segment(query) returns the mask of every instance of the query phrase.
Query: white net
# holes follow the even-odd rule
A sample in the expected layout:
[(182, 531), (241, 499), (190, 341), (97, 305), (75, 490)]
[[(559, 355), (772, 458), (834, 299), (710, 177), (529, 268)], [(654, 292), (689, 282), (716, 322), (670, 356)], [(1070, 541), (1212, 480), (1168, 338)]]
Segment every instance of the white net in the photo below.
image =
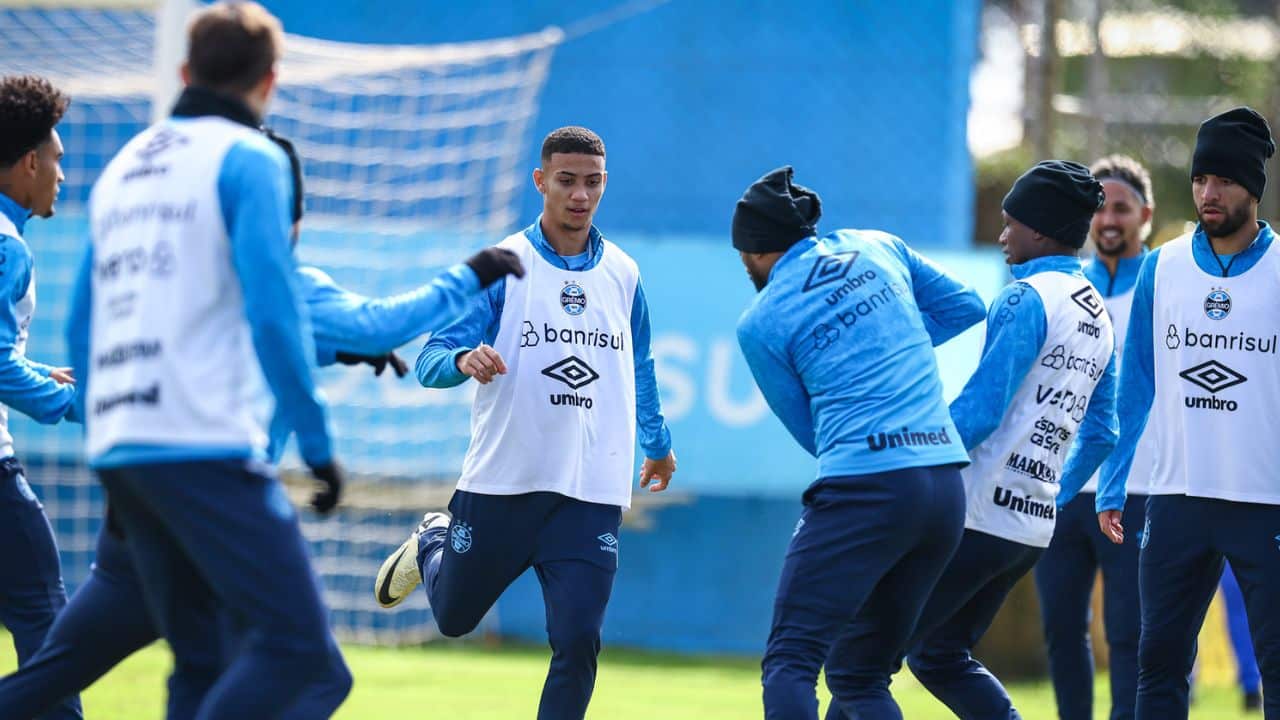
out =
[[(417, 287), (479, 245), (495, 242), (516, 226), (520, 192), (532, 152), (530, 130), (553, 51), (564, 36), (554, 28), (536, 34), (484, 42), (430, 46), (361, 45), (290, 36), (269, 124), (294, 141), (304, 161), (308, 202), (299, 254), (329, 272), (340, 284), (370, 295), (390, 294)], [(383, 555), (403, 540), (425, 508), (442, 506), (467, 444), (469, 391), (427, 392), (408, 380), (394, 382), (358, 369), (325, 370), (320, 377), (331, 404), (338, 456), (359, 477), (337, 519), (304, 521), (340, 635), (368, 642), (413, 642), (432, 636), (424, 600), (417, 597), (393, 613), (377, 610), (371, 595), (372, 578)], [(29, 347), (32, 357), (56, 364), (66, 357), (62, 336), (72, 276), (85, 239), (83, 208), (91, 185), (108, 159), (149, 121), (156, 76), (153, 68), (156, 16), (143, 2), (77, 3), (58, 8), (0, 1), (0, 74), (41, 73), (74, 97), (62, 126), (67, 180), (56, 219), (32, 223), (26, 231), (39, 267), (39, 305)], [(63, 551), (64, 573), (73, 587), (85, 576), (101, 516), (100, 490), (84, 469), (78, 428), (14, 420), (17, 447), (43, 497)], [(401, 353), (416, 357), (416, 345)]]

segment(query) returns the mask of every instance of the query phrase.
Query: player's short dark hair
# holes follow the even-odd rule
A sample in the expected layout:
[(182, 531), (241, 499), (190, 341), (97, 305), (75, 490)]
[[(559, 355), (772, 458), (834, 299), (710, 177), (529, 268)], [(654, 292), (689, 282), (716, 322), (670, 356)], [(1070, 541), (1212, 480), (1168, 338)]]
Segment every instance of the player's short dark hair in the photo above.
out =
[(192, 84), (228, 94), (242, 94), (253, 88), (270, 72), (282, 54), (284, 42), (282, 25), (278, 19), (257, 2), (241, 2), (232, 0), (216, 3), (199, 12), (189, 25), (187, 62)]
[(1096, 180), (1100, 182), (1110, 179), (1119, 179), (1139, 192), (1140, 198), (1144, 205), (1150, 206), (1154, 204), (1152, 182), (1148, 170), (1139, 162), (1130, 156), (1119, 154), (1114, 154), (1102, 158), (1093, 163), (1090, 169)]
[(554, 130), (546, 136), (542, 145), (541, 156), (542, 165), (548, 164), (553, 153), (571, 153), (592, 155), (605, 157), (605, 147), (602, 139), (594, 132), (586, 128), (578, 126), (568, 126)]
[(0, 168), (12, 167), (19, 159), (51, 138), (53, 129), (62, 118), (70, 102), (69, 97), (57, 89), (47, 79), (30, 75), (17, 75), (0, 78)]

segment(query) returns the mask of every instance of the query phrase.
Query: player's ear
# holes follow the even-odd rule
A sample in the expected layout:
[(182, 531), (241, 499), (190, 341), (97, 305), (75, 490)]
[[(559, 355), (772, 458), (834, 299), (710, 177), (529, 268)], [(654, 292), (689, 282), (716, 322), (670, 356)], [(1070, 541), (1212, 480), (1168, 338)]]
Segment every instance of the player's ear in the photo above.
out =
[(546, 194), (546, 189), (544, 183), (544, 174), (542, 168), (535, 168), (533, 171), (532, 176), (536, 189), (542, 194)]
[(1140, 215), (1142, 224), (1145, 224), (1150, 221), (1153, 215), (1154, 208), (1150, 204), (1142, 207)]
[(191, 73), (189, 65), (187, 62), (183, 62), (180, 69), (180, 76), (184, 86), (189, 86), (191, 83)]

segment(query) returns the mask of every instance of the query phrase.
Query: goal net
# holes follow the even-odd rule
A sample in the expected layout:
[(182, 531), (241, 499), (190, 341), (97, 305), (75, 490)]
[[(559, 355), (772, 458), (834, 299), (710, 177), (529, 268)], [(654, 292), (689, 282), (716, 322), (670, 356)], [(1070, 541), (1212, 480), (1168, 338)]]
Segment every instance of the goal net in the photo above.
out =
[[(350, 44), (289, 35), (269, 125), (294, 142), (304, 162), (307, 196), (299, 253), (303, 262), (320, 266), (344, 286), (371, 296), (411, 290), (484, 244), (492, 244), (517, 226), (520, 195), (532, 158), (531, 125), (561, 31), (550, 29), (531, 35), (460, 44), (405, 46)], [(468, 440), (471, 388), (428, 392), (409, 379), (396, 382), (358, 368), (322, 370), (320, 380), (330, 404), (337, 456), (354, 476), (343, 509), (324, 521), (302, 512), (339, 635), (362, 642), (416, 642), (433, 636), (424, 597), (415, 597), (392, 613), (377, 609), (370, 590), (380, 559), (404, 539), (423, 511), (445, 504)], [(34, 359), (61, 365), (66, 357), (63, 335), (71, 282), (86, 239), (85, 205), (92, 183), (111, 156), (150, 121), (159, 74), (156, 68), (157, 11), (144, 1), (28, 2), (0, 0), (0, 73), (44, 74), (74, 98), (60, 129), (67, 153), (63, 165), (67, 177), (55, 219), (30, 223), (26, 233), (38, 266), (38, 305), (28, 352)], [(87, 573), (102, 512), (101, 490), (85, 468), (78, 426), (42, 426), (13, 414), (12, 427), (18, 450), (54, 524), (69, 586), (78, 585)], [(412, 362), (418, 343), (401, 352)], [(301, 500), (306, 486), (294, 483)]]

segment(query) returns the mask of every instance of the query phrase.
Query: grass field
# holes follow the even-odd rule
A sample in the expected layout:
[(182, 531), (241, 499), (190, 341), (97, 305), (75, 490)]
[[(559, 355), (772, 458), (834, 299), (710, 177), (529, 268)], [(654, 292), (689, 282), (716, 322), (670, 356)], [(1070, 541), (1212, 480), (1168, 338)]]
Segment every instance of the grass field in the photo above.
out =
[[(546, 650), (524, 647), (483, 648), (468, 644), (452, 643), (405, 649), (348, 646), (344, 651), (357, 682), (351, 695), (335, 717), (344, 720), (368, 720), (397, 717), (444, 717), (450, 720), (501, 720), (533, 717), (548, 659)], [(735, 659), (702, 659), (605, 649), (588, 719), (603, 720), (731, 720), (761, 717), (759, 671), (755, 661)], [(163, 682), (169, 668), (169, 652), (161, 645), (154, 645), (125, 662), (83, 695), (87, 720), (162, 720)], [(894, 694), (909, 720), (953, 717), (904, 671), (893, 685)], [(1239, 712), (1239, 698), (1232, 689), (1202, 688), (1191, 716), (1195, 720), (1220, 720), (1248, 717)], [(1056, 720), (1051, 691), (1046, 683), (1012, 685), (1010, 691), (1024, 720)], [(8, 637), (0, 635), (0, 671), (9, 672), (16, 664)], [(1096, 698), (1107, 698), (1104, 681), (1099, 683)], [(1095, 718), (1105, 718), (1106, 705), (1095, 709)]]

